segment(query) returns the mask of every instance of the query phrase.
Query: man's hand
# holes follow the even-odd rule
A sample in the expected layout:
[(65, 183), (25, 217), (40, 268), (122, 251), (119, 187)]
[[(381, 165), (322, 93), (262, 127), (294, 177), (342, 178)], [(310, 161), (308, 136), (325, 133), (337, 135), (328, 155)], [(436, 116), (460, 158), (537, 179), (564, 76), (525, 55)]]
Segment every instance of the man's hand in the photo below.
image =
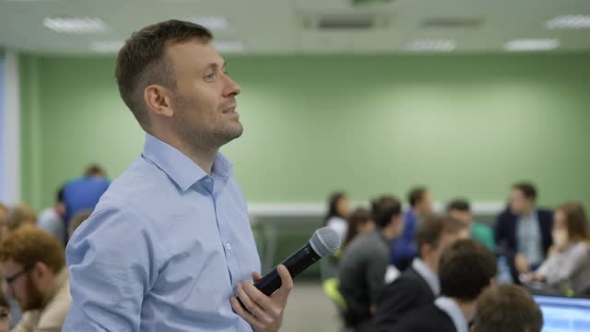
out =
[(515, 266), (518, 273), (529, 273), (530, 271), (530, 266), (526, 258), (523, 254), (519, 253), (515, 255)]
[[(231, 304), (234, 311), (249, 323), (256, 332), (277, 332), (282, 322), (284, 310), (286, 306), (288, 297), (293, 287), (293, 281), (287, 268), (283, 265), (279, 265), (276, 270), (281, 278), (282, 285), (273, 295), (267, 296), (255, 287), (252, 282), (248, 281), (241, 282), (237, 286), (237, 295), (244, 306), (243, 308), (235, 297), (231, 297)], [(255, 282), (262, 278), (259, 273), (253, 272), (253, 279)]]

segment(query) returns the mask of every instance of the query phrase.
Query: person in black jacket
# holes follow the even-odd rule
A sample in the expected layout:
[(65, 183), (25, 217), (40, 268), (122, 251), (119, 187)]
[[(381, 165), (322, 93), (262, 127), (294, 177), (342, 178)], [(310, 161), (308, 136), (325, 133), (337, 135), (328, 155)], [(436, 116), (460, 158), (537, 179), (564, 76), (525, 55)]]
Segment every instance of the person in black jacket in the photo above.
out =
[(468, 225), (460, 221), (447, 216), (436, 216), (427, 217), (419, 226), (416, 235), (416, 239), (419, 250), (419, 258), (414, 259), (411, 265), (396, 279), (391, 283), (385, 286), (377, 300), (377, 311), (374, 319), (375, 331), (386, 331), (392, 326), (404, 315), (411, 310), (430, 305), (440, 293), (440, 286), (437, 273), (442, 252), (450, 245), (461, 238), (466, 238), (469, 233)]
[(553, 212), (536, 207), (537, 191), (534, 185), (523, 181), (513, 186), (510, 196), (509, 208), (504, 211), (497, 217), (495, 231), (495, 240), (500, 254), (506, 255), (510, 262), (514, 279), (518, 282), (518, 275), (535, 269), (543, 262), (552, 243), (552, 236)]
[(441, 287), (441, 297), (437, 298), (432, 304), (413, 311), (404, 316), (397, 324), (387, 330), (395, 332), (469, 332), (469, 324), (475, 313), (476, 301), (481, 293), (488, 287), (494, 284), (494, 280), (497, 270), (495, 255), (482, 245), (470, 239), (464, 239), (456, 242), (444, 251), (440, 261), (439, 276)]

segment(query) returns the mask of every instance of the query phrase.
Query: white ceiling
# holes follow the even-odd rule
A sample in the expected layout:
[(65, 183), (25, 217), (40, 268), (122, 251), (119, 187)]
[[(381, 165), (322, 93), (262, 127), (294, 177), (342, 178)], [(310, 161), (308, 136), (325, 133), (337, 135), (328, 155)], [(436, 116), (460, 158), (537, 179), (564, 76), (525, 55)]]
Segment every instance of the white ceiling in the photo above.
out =
[[(590, 14), (590, 0), (395, 0), (382, 4), (375, 0), (369, 5), (352, 5), (352, 0), (0, 0), (0, 47), (38, 53), (81, 54), (93, 53), (89, 46), (94, 42), (122, 42), (134, 31), (146, 25), (165, 19), (210, 16), (222, 16), (227, 18), (232, 26), (230, 30), (213, 32), (217, 41), (238, 41), (244, 44), (245, 54), (313, 54), (336, 53), (391, 53), (406, 52), (403, 47), (417, 40), (432, 39), (450, 40), (456, 45), (455, 52), (476, 52), (480, 53), (501, 52), (505, 43), (512, 39), (547, 38), (559, 40), (560, 46), (557, 51), (563, 52), (590, 50), (590, 29), (572, 30), (546, 29), (545, 23), (558, 15)], [(98, 17), (110, 27), (105, 33), (80, 35), (58, 33), (43, 26), (44, 17)], [(376, 26), (369, 29), (346, 30), (323, 30), (317, 28), (318, 18), (327, 15), (364, 15), (374, 16)], [(424, 27), (425, 20), (447, 20), (474, 21), (476, 25), (467, 27)]]

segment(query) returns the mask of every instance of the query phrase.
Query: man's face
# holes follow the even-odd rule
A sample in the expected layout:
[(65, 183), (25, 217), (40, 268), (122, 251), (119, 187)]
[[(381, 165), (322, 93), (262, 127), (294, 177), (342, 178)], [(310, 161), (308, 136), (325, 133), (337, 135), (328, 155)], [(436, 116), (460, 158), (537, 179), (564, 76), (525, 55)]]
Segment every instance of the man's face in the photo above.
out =
[(22, 265), (10, 260), (2, 264), (2, 275), (4, 292), (15, 299), (19, 304), (22, 311), (35, 310), (42, 307), (44, 296), (37, 286), (31, 272), (25, 269)]
[(471, 225), (473, 219), (471, 213), (468, 211), (455, 210), (451, 210), (449, 213), (451, 217), (452, 218), (459, 221), (463, 222), (466, 225)]
[(530, 212), (533, 205), (533, 203), (531, 199), (526, 198), (524, 194), (521, 190), (517, 189), (512, 189), (510, 196), (510, 209), (513, 214), (522, 215), (526, 213)]
[(432, 197), (430, 193), (431, 192), (425, 192), (422, 199), (417, 205), (417, 210), (420, 216), (424, 216), (432, 214), (434, 209), (433, 204)]
[(174, 127), (183, 142), (192, 148), (207, 149), (216, 149), (241, 135), (243, 131), (236, 108), (236, 96), (240, 93), (241, 89), (239, 85), (229, 77), (225, 70), (225, 62), (211, 44), (195, 40), (172, 44), (166, 49), (166, 58), (176, 79), (176, 88), (173, 92), (174, 96), (172, 103)]

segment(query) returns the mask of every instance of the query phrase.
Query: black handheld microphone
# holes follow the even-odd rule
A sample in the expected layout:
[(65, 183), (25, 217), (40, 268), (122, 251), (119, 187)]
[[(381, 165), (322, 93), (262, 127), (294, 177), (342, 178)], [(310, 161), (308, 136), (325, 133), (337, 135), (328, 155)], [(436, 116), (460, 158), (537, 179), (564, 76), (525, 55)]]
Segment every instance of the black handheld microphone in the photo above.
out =
[[(327, 227), (323, 227), (315, 231), (308, 243), (290, 256), (281, 263), (288, 269), (293, 279), (311, 265), (323, 257), (334, 253), (339, 249), (341, 242), (339, 234), (331, 228)], [(268, 296), (279, 289), (282, 283), (276, 267), (253, 285)]]

